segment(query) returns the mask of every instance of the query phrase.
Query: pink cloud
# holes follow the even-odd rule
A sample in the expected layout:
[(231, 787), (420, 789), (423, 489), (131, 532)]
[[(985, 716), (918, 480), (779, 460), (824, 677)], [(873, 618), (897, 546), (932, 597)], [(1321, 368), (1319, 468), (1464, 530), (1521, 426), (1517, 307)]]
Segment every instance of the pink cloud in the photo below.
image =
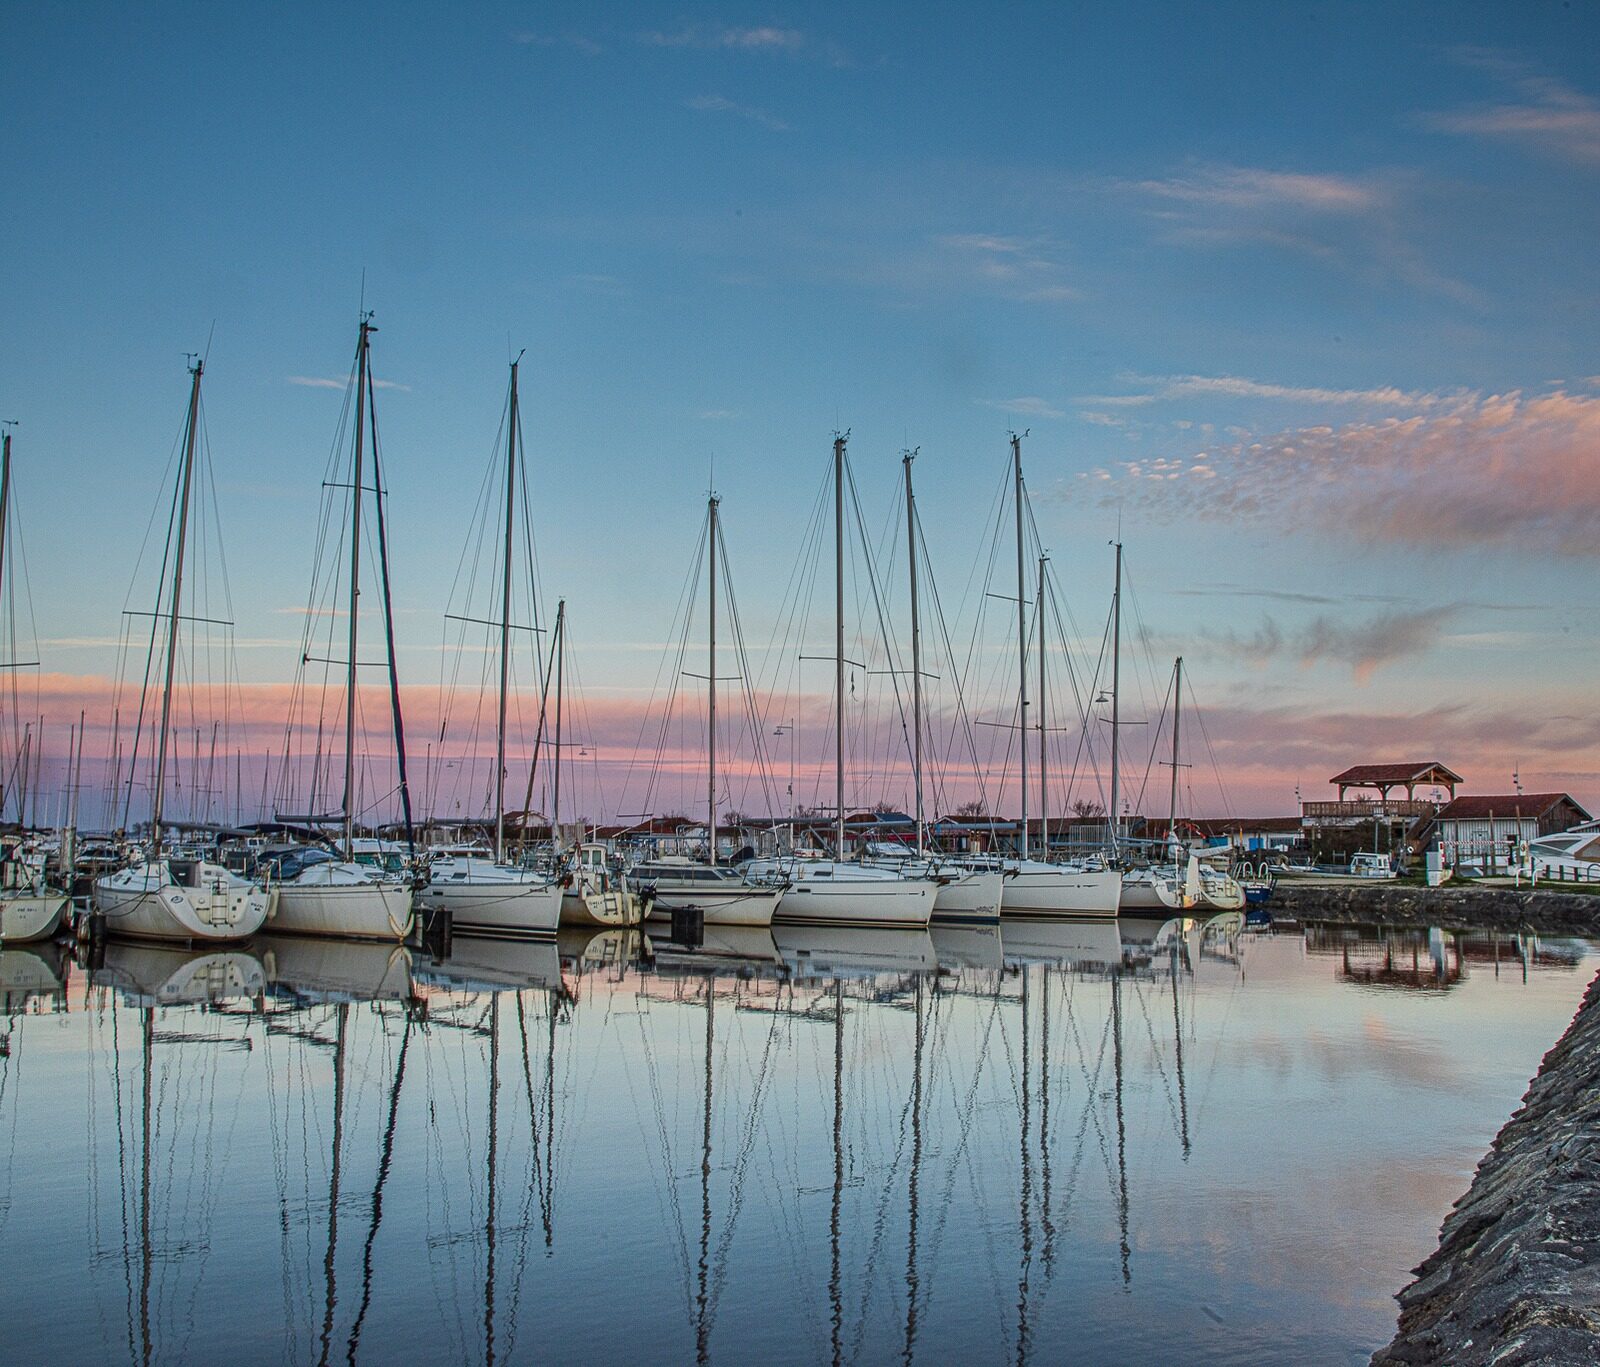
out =
[(1600, 398), (1558, 391), (1530, 397), (1516, 391), (1495, 395), (1432, 396), (1412, 414), (1332, 425), (1314, 425), (1176, 457), (1153, 457), (1125, 462), (1099, 483), (1103, 503), (1140, 509), (1148, 515), (1270, 521), (1275, 525), (1338, 533), (1389, 544), (1454, 548), (1489, 547), (1587, 558), (1600, 552), (1594, 529), (1600, 513)]

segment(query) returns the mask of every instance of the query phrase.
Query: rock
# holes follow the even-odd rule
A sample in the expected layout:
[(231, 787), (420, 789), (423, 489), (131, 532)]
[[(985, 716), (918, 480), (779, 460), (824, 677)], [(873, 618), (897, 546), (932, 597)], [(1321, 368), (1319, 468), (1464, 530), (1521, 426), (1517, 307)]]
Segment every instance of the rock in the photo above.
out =
[(1401, 1308), (1396, 1338), (1372, 1357), (1373, 1364), (1593, 1364), (1600, 1361), (1600, 977), (1596, 977), (1565, 1036), (1546, 1055), (1519, 1108), (1499, 1133), (1469, 1188), (1443, 1223), (1438, 1249), (1415, 1270), (1416, 1280), (1396, 1296)]

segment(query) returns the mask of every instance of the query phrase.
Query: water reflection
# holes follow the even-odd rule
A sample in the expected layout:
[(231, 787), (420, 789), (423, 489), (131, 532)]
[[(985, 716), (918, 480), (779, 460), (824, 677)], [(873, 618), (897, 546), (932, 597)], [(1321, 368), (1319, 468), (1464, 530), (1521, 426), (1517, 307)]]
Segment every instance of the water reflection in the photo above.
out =
[[(10, 1274), (14, 1352), (80, 1361), (445, 1359), (484, 1363), (550, 1356), (821, 1360), (1174, 1356), (1181, 1360), (1249, 1359), (1273, 1344), (1323, 1358), (1373, 1345), (1388, 1330), (1391, 1293), (1431, 1241), (1440, 1216), (1579, 995), (1595, 960), (1585, 942), (1311, 927), (1294, 936), (1255, 935), (1236, 916), (878, 933), (707, 928), (693, 945), (637, 930), (582, 931), (549, 944), (455, 940), (441, 958), (392, 947), (274, 937), (206, 953), (113, 943), (82, 969), (54, 945), (0, 951), (0, 1131), (6, 1146), (0, 1219), (9, 1246), (36, 1250)], [(1451, 1154), (1424, 1196), (1386, 1197), (1369, 1221), (1347, 1192), (1389, 1164), (1425, 1162), (1431, 1144)], [(1442, 1049), (1481, 1060), (1468, 1080), (1420, 1088)], [(1348, 1234), (1363, 1256), (1301, 1273), (1297, 1250), (1336, 1247)], [(59, 1314), (63, 1285), (83, 1312)], [(598, 1289), (626, 1288), (600, 1310)]]

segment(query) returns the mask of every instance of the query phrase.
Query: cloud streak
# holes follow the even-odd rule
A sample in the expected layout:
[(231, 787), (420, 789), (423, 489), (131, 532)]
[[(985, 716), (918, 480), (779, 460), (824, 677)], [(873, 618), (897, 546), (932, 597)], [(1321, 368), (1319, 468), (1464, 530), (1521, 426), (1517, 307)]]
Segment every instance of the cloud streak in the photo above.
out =
[(719, 95), (699, 95), (685, 101), (685, 107), (698, 112), (725, 113), (774, 131), (787, 131), (791, 125), (776, 116), (760, 108), (744, 105)]
[(1348, 665), (1358, 685), (1367, 685), (1378, 668), (1427, 654), (1440, 643), (1446, 627), (1460, 610), (1451, 605), (1440, 608), (1386, 611), (1362, 622), (1345, 622), (1322, 613), (1301, 628), (1285, 629), (1271, 616), (1264, 617), (1261, 626), (1247, 636), (1233, 631), (1203, 632), (1204, 639), (1223, 653), (1257, 666), (1288, 657), (1305, 670), (1326, 662)]
[[(348, 387), (350, 380), (325, 377), (293, 375), (286, 377), (287, 383), (295, 386), (337, 390), (342, 391)], [(402, 392), (411, 392), (411, 386), (381, 379), (373, 379), (373, 388), (394, 390)]]
[(1477, 49), (1458, 49), (1455, 56), (1463, 63), (1486, 71), (1516, 98), (1424, 114), (1423, 125), (1440, 132), (1519, 143), (1551, 156), (1589, 166), (1600, 166), (1600, 102), (1561, 81), (1501, 55)]
[(1299, 428), (1180, 456), (1150, 456), (1091, 472), (1105, 502), (1159, 518), (1198, 517), (1349, 536), (1372, 543), (1457, 550), (1482, 548), (1590, 559), (1600, 552), (1600, 398), (1556, 391), (1531, 397), (1522, 393), (1433, 395), (1409, 415)]

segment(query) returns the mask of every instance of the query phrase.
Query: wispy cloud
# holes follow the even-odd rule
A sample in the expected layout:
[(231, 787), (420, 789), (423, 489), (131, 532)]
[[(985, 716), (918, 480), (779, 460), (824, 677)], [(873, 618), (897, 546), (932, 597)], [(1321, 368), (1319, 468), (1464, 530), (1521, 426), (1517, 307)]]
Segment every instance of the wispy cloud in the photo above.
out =
[(1452, 605), (1440, 608), (1386, 611), (1364, 621), (1347, 622), (1323, 613), (1304, 626), (1285, 628), (1269, 615), (1254, 632), (1244, 635), (1233, 630), (1201, 632), (1207, 642), (1224, 653), (1252, 664), (1264, 664), (1287, 657), (1306, 669), (1325, 662), (1348, 665), (1357, 684), (1367, 684), (1377, 669), (1401, 660), (1427, 654), (1441, 642), (1447, 624), (1460, 611)]
[(686, 108), (700, 112), (726, 113), (774, 131), (787, 131), (791, 125), (776, 116), (760, 108), (741, 104), (720, 95), (699, 95), (684, 101)]
[(600, 42), (584, 34), (569, 31), (558, 34), (552, 34), (526, 30), (511, 34), (511, 41), (517, 45), (547, 48), (561, 46), (570, 48), (588, 56), (598, 56), (606, 50)]
[(1263, 210), (1287, 208), (1325, 214), (1364, 214), (1384, 205), (1387, 196), (1372, 182), (1335, 174), (1294, 172), (1221, 165), (1198, 168), (1188, 173), (1171, 177), (1123, 182), (1126, 187), (1153, 197), (1194, 205)]
[[(1269, 522), (1276, 527), (1352, 537), (1366, 542), (1432, 548), (1497, 548), (1516, 552), (1592, 558), (1600, 553), (1600, 397), (1557, 391), (1543, 394), (1435, 394), (1413, 414), (1284, 430), (1268, 436), (1185, 454), (1147, 456), (1091, 472), (1107, 504), (1140, 509), (1150, 516), (1207, 517), (1230, 522)], [(1204, 481), (1204, 495), (1196, 498), (1192, 485)]]
[(1520, 61), (1492, 51), (1462, 47), (1453, 54), (1461, 63), (1483, 69), (1515, 98), (1424, 114), (1425, 125), (1438, 131), (1517, 142), (1547, 154), (1588, 165), (1600, 165), (1600, 101)]
[(698, 25), (689, 25), (670, 30), (645, 30), (634, 35), (636, 41), (653, 47), (712, 49), (751, 52), (767, 51), (796, 52), (807, 46), (807, 36), (798, 29), (775, 26), (757, 26), (737, 27)]
[(1124, 378), (1147, 387), (1141, 391), (1129, 394), (1080, 396), (1079, 402), (1103, 407), (1138, 406), (1161, 401), (1207, 396), (1234, 398), (1282, 400), (1323, 405), (1353, 405), (1414, 410), (1432, 406), (1441, 401), (1440, 396), (1386, 386), (1364, 389), (1349, 389), (1288, 385), (1236, 376), (1177, 375), (1173, 376), (1128, 376)]
[(981, 399), (975, 400), (978, 404), (1017, 416), (1056, 419), (1063, 417), (1063, 412), (1037, 396), (1022, 396), (1008, 399)]
[(1059, 259), (1059, 248), (1048, 240), (984, 232), (939, 235), (932, 242), (950, 271), (966, 275), (989, 291), (1020, 302), (1053, 303), (1080, 299), (1082, 292), (1065, 279), (1065, 269)]
[[(287, 377), (287, 383), (303, 387), (343, 390), (351, 383), (348, 378), (340, 379), (329, 377), (320, 377), (292, 375)], [(411, 392), (411, 386), (381, 379), (373, 379), (373, 386), (378, 389), (389, 389), (404, 392)]]
[(1411, 203), (1414, 178), (1387, 171), (1359, 175), (1211, 164), (1162, 177), (1114, 181), (1112, 189), (1139, 199), (1162, 226), (1166, 242), (1195, 248), (1264, 247), (1305, 257), (1357, 276), (1403, 282), (1419, 290), (1477, 305), (1478, 293), (1444, 272), (1407, 239), (1407, 231), (1416, 211)]

